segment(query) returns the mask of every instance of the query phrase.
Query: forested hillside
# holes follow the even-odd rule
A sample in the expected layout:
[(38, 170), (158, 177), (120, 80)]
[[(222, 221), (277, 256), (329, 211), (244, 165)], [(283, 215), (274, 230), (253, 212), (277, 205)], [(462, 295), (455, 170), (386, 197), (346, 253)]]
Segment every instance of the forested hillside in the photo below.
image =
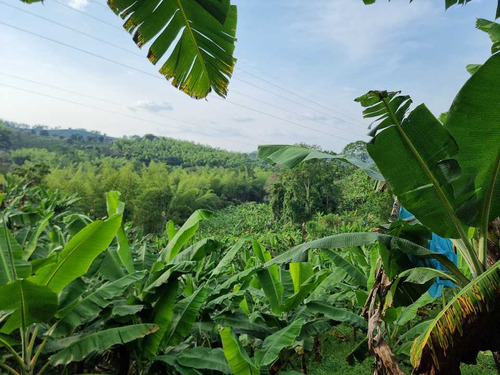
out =
[[(274, 224), (281, 223), (293, 232), (302, 225), (300, 240), (306, 237), (306, 222), (317, 221), (317, 215), (338, 215), (363, 218), (357, 222), (363, 226), (375, 225), (376, 221), (388, 215), (391, 202), (389, 194), (374, 190), (374, 181), (359, 171), (343, 163), (317, 160), (300, 166), (299, 173), (267, 163), (253, 154), (236, 153), (188, 142), (148, 135), (143, 137), (111, 138), (96, 132), (70, 129), (52, 129), (46, 126), (29, 127), (25, 125), (7, 122), (0, 128), (1, 140), (4, 146), (3, 157), (4, 170), (16, 175), (38, 181), (51, 190), (60, 190), (68, 194), (76, 194), (79, 198), (78, 204), (85, 213), (95, 218), (105, 216), (105, 193), (117, 189), (126, 204), (125, 219), (151, 233), (160, 233), (169, 219), (181, 224), (197, 209), (217, 210), (247, 202), (266, 203), (270, 210), (254, 215), (269, 218)], [(362, 142), (346, 146), (346, 152), (366, 158), (367, 154)], [(235, 236), (240, 234), (231, 222), (228, 228), (219, 227), (216, 231), (234, 232)], [(231, 220), (237, 218), (230, 214)]]

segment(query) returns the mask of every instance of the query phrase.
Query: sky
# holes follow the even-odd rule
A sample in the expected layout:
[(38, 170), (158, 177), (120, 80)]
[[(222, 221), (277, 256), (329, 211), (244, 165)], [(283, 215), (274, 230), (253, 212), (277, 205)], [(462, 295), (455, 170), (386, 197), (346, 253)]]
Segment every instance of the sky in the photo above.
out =
[[(474, 28), (476, 18), (492, 18), (495, 11), (495, 0), (475, 0), (465, 6), (456, 6), (444, 11), (444, 0), (381, 1), (366, 7), (361, 0), (232, 0), (238, 8), (238, 25), (235, 55), (238, 59), (226, 101), (211, 93), (206, 100), (194, 100), (173, 87), (157, 73), (158, 69), (146, 59), (147, 48), (138, 49), (127, 32), (121, 26), (123, 21), (111, 12), (103, 0), (46, 0), (42, 3), (27, 5), (18, 0), (0, 0), (0, 118), (32, 125), (40, 124), (56, 127), (96, 130), (114, 137), (150, 134), (188, 140), (236, 151), (253, 152), (259, 144), (284, 144), (307, 143), (338, 152), (349, 142), (370, 139), (366, 136), (369, 121), (362, 118), (361, 108), (353, 99), (372, 89), (399, 90), (412, 96), (415, 104), (424, 103), (437, 115), (447, 110), (457, 92), (469, 76), (465, 68), (467, 64), (484, 62), (491, 52), (487, 35)], [(85, 36), (82, 32), (112, 44), (119, 48)], [(59, 25), (69, 26), (79, 32), (72, 31)]]

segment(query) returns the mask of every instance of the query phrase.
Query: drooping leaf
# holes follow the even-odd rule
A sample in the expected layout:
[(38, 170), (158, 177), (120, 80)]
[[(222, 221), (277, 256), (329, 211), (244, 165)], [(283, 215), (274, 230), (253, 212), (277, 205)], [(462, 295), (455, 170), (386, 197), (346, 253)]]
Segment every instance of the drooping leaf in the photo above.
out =
[(227, 362), (222, 349), (218, 348), (195, 347), (190, 349), (184, 350), (176, 356), (176, 360), (181, 366), (203, 370), (209, 370), (218, 371), (227, 374), (231, 374), (231, 370)]
[(239, 340), (229, 327), (226, 327), (220, 330), (220, 335), (223, 347), (224, 355), (234, 375), (259, 375), (259, 370), (250, 358), (245, 350), (242, 346)]
[(60, 293), (70, 282), (83, 275), (87, 272), (94, 259), (107, 248), (115, 236), (120, 226), (122, 217), (121, 215), (115, 215), (104, 221), (95, 221), (76, 234), (66, 245), (59, 255), (57, 263), (52, 263), (40, 268), (32, 279), (37, 284), (47, 286), (57, 293)]
[(58, 307), (57, 295), (47, 287), (34, 284), (26, 280), (16, 280), (0, 287), (0, 302), (1, 310), (5, 310), (12, 311), (0, 331), (0, 332), (10, 334), (15, 328), (28, 327), (33, 323), (37, 323), (48, 322), (54, 315)]
[(411, 353), (411, 360), (418, 374), (437, 369), (442, 373), (448, 373), (459, 372), (460, 361), (474, 361), (479, 351), (488, 349), (490, 344), (497, 348), (499, 331), (498, 320), (500, 309), (500, 261), (473, 280), (456, 294), (449, 303), (444, 307), (432, 321), (425, 332), (414, 341)]
[(344, 270), (348, 277), (352, 279), (358, 286), (362, 288), (366, 288), (367, 284), (367, 277), (355, 266), (339, 255), (327, 249), (323, 252), (334, 262), (336, 266)]
[(493, 54), (500, 51), (500, 24), (495, 22), (484, 19), (477, 19), (476, 26), (478, 29), (488, 33), (489, 36), (493, 44), (491, 52)]
[(285, 263), (295, 258), (302, 253), (311, 249), (334, 249), (347, 248), (372, 244), (378, 241), (382, 243), (389, 249), (395, 250), (424, 259), (436, 259), (441, 263), (459, 280), (466, 285), (469, 281), (452, 262), (443, 254), (434, 252), (410, 241), (405, 239), (388, 235), (373, 232), (369, 233), (362, 233), (344, 233), (326, 237), (299, 245), (277, 256), (265, 264), (266, 266)]
[(417, 267), (404, 271), (398, 275), (400, 276), (398, 277), (405, 278), (405, 282), (413, 283), (418, 284), (424, 284), (439, 277), (439, 278), (452, 281), (456, 283), (461, 283), (457, 280), (451, 274), (443, 271), (431, 268), (425, 267)]
[(138, 324), (115, 328), (111, 328), (87, 335), (73, 342), (57, 352), (48, 359), (53, 366), (64, 365), (76, 361), (80, 361), (86, 358), (91, 354), (100, 353), (110, 348), (115, 345), (121, 345), (153, 333), (159, 328), (153, 324)]
[(365, 320), (359, 315), (347, 310), (343, 308), (338, 308), (319, 301), (312, 301), (307, 304), (308, 309), (313, 312), (322, 314), (326, 317), (335, 321), (347, 324), (353, 327), (359, 328), (366, 332), (367, 328), (367, 324)]
[(304, 147), (287, 145), (262, 145), (258, 147), (258, 156), (262, 159), (275, 164), (283, 165), (289, 168), (293, 168), (303, 162), (316, 159), (337, 160), (351, 164), (361, 169), (369, 176), (377, 180), (384, 181), (384, 178), (373, 162), (365, 162), (352, 155), (336, 155), (309, 149)]
[(227, 314), (216, 316), (214, 319), (216, 323), (222, 326), (226, 326), (230, 327), (235, 333), (240, 334), (247, 334), (253, 337), (259, 338), (263, 340), (273, 332), (265, 325), (256, 322), (250, 321), (248, 316), (240, 313), (236, 313), (231, 315)]
[(267, 337), (264, 341), (261, 348), (255, 352), (255, 361), (257, 366), (259, 367), (268, 365), (274, 362), (278, 357), (280, 353), (284, 348), (292, 346), (296, 339), (299, 335), (303, 325), (305, 324), (305, 320), (301, 319), (297, 319), (289, 325)]
[(227, 93), (227, 88), (233, 69), (236, 60), (233, 56), (237, 18), (236, 7), (231, 5), (229, 0), (216, 1), (212, 0), (178, 0), (174, 1), (156, 0), (108, 0), (108, 4), (112, 10), (126, 20), (124, 26), (127, 31), (134, 34), (133, 38), (139, 47), (151, 42), (147, 57), (154, 65), (167, 53), (167, 60), (160, 69), (160, 73), (168, 79), (172, 79), (172, 84), (192, 97), (197, 98), (203, 98), (213, 89), (218, 95), (225, 97)]

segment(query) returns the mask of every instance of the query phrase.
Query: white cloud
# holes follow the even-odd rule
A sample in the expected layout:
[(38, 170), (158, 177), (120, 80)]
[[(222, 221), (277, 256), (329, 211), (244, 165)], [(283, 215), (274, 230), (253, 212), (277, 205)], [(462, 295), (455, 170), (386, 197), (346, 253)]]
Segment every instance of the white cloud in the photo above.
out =
[(311, 41), (321, 43), (330, 40), (337, 47), (339, 52), (354, 60), (367, 58), (373, 55), (381, 56), (386, 52), (393, 52), (385, 55), (385, 59), (396, 60), (397, 50), (393, 47), (401, 42), (414, 44), (416, 37), (429, 22), (429, 18), (439, 17), (443, 10), (442, 3), (436, 4), (428, 0), (417, 1), (409, 4), (405, 1), (395, 2), (379, 1), (372, 5), (366, 6), (362, 1), (344, 0), (308, 2), (306, 6), (301, 6), (302, 2), (296, 4), (302, 14), (301, 20), (291, 25), (293, 32)]
[(88, 6), (89, 2), (89, 0), (70, 0), (68, 4), (71, 7), (78, 10), (82, 10)]
[(153, 113), (157, 113), (163, 111), (169, 111), (173, 110), (173, 106), (171, 103), (164, 101), (158, 101), (145, 99), (143, 100), (138, 100), (128, 107), (131, 111), (142, 110)]
[(246, 123), (255, 121), (255, 119), (251, 117), (238, 115), (236, 115), (232, 118), (234, 122), (241, 123)]

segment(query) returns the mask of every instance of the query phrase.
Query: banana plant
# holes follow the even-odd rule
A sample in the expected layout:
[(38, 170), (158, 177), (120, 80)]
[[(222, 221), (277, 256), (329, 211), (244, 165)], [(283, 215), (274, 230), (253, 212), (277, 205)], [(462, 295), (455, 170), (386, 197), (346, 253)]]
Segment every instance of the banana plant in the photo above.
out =
[[(54, 339), (55, 332), (65, 316), (64, 311), (69, 301), (67, 297), (74, 284), (86, 274), (96, 258), (107, 249), (117, 232), (122, 218), (120, 214), (112, 215), (108, 219), (95, 221), (89, 224), (68, 240), (64, 247), (54, 250), (52, 254), (44, 259), (32, 259), (34, 245), (30, 241), (23, 249), (11, 232), (9, 216), (5, 212), (0, 224), (0, 303), (2, 307), (0, 333), (0, 341), (5, 350), (0, 365), (7, 372), (13, 374), (26, 374), (43, 373), (50, 365), (54, 366), (80, 360), (92, 354), (101, 352), (114, 345), (126, 343), (149, 334), (158, 328), (153, 324), (134, 325), (75, 335), (64, 340), (64, 344), (57, 346)], [(48, 345), (53, 345), (52, 353), (41, 367), (38, 363)], [(38, 237), (45, 229), (36, 229)]]
[[(398, 92), (372, 91), (356, 99), (364, 108), (364, 117), (375, 119), (370, 133), (372, 139), (366, 146), (378, 169), (404, 207), (411, 211), (419, 221), (431, 231), (443, 236), (455, 239), (458, 251), (467, 264), (473, 279), (469, 279), (464, 273), (441, 260), (453, 276), (459, 288), (472, 288), (480, 293), (474, 296), (470, 293), (454, 297), (420, 339), (416, 340), (412, 350), (412, 360), (416, 373), (446, 373), (457, 371), (461, 362), (470, 363), (474, 361), (479, 350), (489, 349), (498, 351), (498, 332), (485, 340), (479, 328), (493, 310), (498, 318), (498, 309), (497, 260), (488, 253), (488, 224), (500, 215), (500, 202), (495, 198), (500, 192), (499, 166), (500, 162), (500, 134), (497, 130), (500, 108), (490, 103), (497, 103), (500, 97), (500, 54), (494, 49), (494, 53), (482, 66), (477, 66), (472, 76), (461, 89), (442, 123), (423, 104), (410, 111), (412, 103), (411, 98)], [(265, 146), (260, 149), (261, 156), (279, 163), (293, 163), (325, 155), (313, 155), (293, 146), (287, 147)], [(486, 28), (494, 36), (494, 25), (481, 22), (481, 27)], [(445, 324), (450, 314), (455, 314), (456, 319), (452, 325)], [(408, 249), (396, 248), (407, 253), (416, 245), (408, 243)], [(464, 307), (476, 303), (480, 303), (474, 310)], [(480, 277), (486, 271), (489, 277)], [(459, 301), (466, 301), (466, 305), (460, 305)], [(436, 271), (421, 271), (428, 274)]]

